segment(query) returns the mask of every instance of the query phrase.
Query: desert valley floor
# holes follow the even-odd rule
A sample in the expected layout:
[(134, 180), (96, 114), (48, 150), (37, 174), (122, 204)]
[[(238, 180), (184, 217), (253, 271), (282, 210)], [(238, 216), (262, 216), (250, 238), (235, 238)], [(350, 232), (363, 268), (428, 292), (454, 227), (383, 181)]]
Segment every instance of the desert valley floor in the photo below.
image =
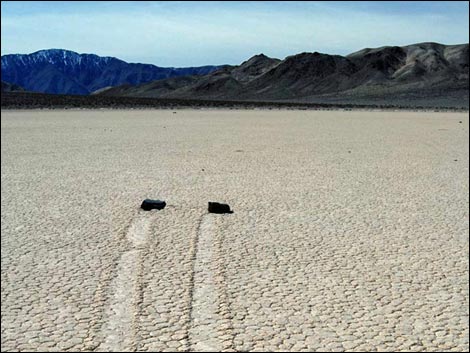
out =
[[(166, 351), (359, 351), (364, 350), (469, 351), (469, 210), (469, 113), (365, 111), (227, 110), (182, 110), (47, 110), (1, 111), (1, 351)], [(227, 202), (235, 213), (222, 215), (207, 213), (207, 201)], [(165, 210), (147, 212), (138, 208), (144, 198), (166, 200)]]

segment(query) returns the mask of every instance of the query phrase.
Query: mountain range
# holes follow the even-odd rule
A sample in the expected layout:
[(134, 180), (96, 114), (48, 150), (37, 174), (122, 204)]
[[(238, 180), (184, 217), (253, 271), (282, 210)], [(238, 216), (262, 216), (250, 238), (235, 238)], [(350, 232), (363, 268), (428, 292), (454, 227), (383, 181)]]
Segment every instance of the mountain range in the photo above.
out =
[(35, 52), (31, 54), (18, 54), (2, 55), (1, 60), (1, 75), (2, 81), (20, 86), (29, 91), (58, 94), (72, 94), (85, 95), (102, 88), (126, 84), (138, 84), (178, 76), (207, 74), (219, 68), (219, 66), (210, 66), (179, 68), (165, 68), (149, 64), (131, 63), (112, 57), (102, 57), (92, 54), (79, 54), (72, 51), (60, 49), (49, 49)]
[(116, 96), (215, 100), (239, 100), (314, 103), (377, 104), (469, 107), (469, 44), (450, 45), (428, 42), (404, 46), (388, 46), (377, 48), (366, 48), (346, 56), (317, 53), (305, 53), (289, 56), (282, 60), (259, 54), (238, 65), (205, 66), (200, 68), (166, 69), (144, 64), (128, 64), (118, 59), (87, 54), (82, 55), (67, 51), (42, 51), (24, 56), (2, 56), (2, 80), (22, 86), (27, 90), (54, 93), (90, 94), (101, 96)]
[(317, 52), (296, 54), (281, 60), (268, 57), (262, 54), (257, 55), (237, 66), (227, 66), (203, 76), (177, 77), (135, 86), (125, 85), (104, 90), (100, 94), (119, 96), (155, 97), (164, 98), (277, 101), (323, 103), (391, 104), (468, 106), (469, 90), (469, 45), (444, 45), (436, 43), (420, 43), (401, 47), (391, 46), (372, 49), (367, 48), (346, 56), (322, 54)]
[(7, 82), (1, 81), (1, 92), (24, 92), (24, 90), (22, 87), (15, 84), (11, 84)]

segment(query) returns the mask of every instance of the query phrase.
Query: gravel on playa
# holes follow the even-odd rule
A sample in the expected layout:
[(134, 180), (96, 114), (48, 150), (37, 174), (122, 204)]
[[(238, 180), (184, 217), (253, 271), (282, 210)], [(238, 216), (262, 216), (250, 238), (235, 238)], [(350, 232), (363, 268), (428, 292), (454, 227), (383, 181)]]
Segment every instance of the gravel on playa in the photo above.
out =
[[(243, 351), (469, 351), (469, 120), (468, 113), (420, 112), (205, 110), (172, 110), (132, 110), (1, 111), (1, 351), (191, 351), (204, 350)], [(235, 213), (221, 215), (207, 214), (207, 201), (227, 203)], [(166, 200), (166, 209), (146, 212), (139, 208), (145, 198)]]

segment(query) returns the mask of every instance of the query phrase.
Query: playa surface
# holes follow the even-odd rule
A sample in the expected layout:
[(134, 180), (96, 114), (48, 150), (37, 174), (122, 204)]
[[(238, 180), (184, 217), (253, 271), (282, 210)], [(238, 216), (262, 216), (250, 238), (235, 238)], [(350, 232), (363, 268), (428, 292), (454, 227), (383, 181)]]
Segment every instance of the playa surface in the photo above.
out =
[[(335, 111), (138, 110), (59, 110), (51, 111), (1, 111), (1, 350), (6, 351), (28, 350), (165, 351), (211, 350), (240, 351), (444, 350), (469, 351), (469, 327), (469, 212), (469, 124), (468, 113)], [(146, 212), (138, 208), (145, 197), (166, 200), (165, 210)], [(223, 215), (207, 214), (207, 201), (228, 203), (235, 213)]]

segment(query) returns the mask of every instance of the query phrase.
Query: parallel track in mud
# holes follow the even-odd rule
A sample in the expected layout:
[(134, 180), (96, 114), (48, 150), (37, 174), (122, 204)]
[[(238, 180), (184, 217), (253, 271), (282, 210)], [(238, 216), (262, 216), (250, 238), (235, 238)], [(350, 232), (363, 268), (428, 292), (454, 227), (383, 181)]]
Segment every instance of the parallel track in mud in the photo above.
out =
[(136, 322), (138, 314), (138, 304), (141, 293), (140, 277), (142, 266), (142, 252), (149, 239), (150, 226), (153, 219), (146, 214), (141, 213), (134, 219), (127, 232), (126, 239), (129, 243), (129, 250), (123, 253), (117, 265), (116, 274), (111, 283), (110, 291), (109, 304), (105, 311), (105, 321), (102, 328), (103, 343), (98, 347), (98, 351), (136, 351), (136, 338), (137, 334)]

